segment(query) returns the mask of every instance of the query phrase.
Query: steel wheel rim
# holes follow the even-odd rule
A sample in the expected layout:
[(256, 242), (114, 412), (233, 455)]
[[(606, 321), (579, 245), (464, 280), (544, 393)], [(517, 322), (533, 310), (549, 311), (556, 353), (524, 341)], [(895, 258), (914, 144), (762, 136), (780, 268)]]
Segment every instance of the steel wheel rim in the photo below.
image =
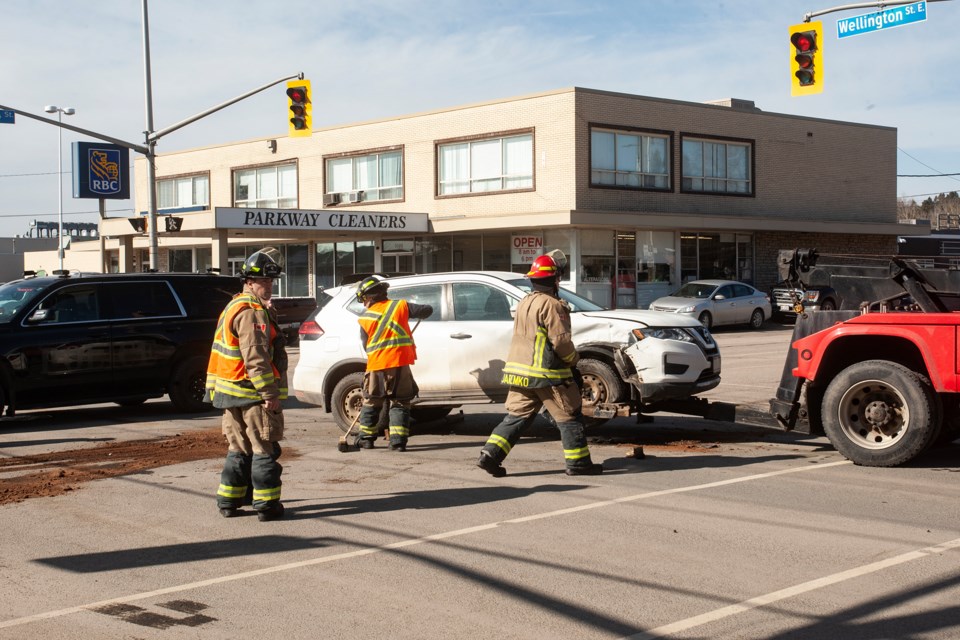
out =
[(858, 446), (866, 449), (881, 450), (895, 445), (901, 440), (909, 428), (910, 415), (908, 405), (901, 392), (887, 383), (879, 380), (865, 380), (853, 385), (844, 393), (839, 402), (838, 413), (839, 424), (844, 435)]

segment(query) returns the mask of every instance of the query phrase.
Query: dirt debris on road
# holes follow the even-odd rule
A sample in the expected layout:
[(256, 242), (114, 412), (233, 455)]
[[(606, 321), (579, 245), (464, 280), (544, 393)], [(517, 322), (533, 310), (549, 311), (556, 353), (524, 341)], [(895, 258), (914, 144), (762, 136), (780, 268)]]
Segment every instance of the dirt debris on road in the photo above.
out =
[[(210, 429), (185, 432), (168, 437), (107, 443), (92, 447), (0, 459), (0, 505), (21, 502), (31, 498), (55, 496), (79, 489), (82, 484), (88, 481), (132, 474), (159, 467), (200, 460), (222, 458), (226, 452), (226, 442), (219, 427)], [(291, 449), (284, 448), (284, 458), (289, 459), (295, 455)]]

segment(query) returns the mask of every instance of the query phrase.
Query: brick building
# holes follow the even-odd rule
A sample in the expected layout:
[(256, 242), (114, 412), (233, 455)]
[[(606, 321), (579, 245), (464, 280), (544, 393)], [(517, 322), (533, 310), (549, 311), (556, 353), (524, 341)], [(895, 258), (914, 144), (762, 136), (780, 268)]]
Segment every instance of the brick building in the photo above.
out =
[[(572, 259), (567, 287), (607, 306), (642, 307), (690, 278), (731, 277), (768, 289), (776, 277), (775, 255), (780, 248), (814, 246), (825, 252), (892, 254), (904, 226), (896, 223), (896, 128), (765, 113), (749, 101), (733, 99), (703, 104), (576, 88), (316, 130), (311, 137), (264, 138), (159, 155), (156, 162), (160, 220), (158, 237), (160, 270), (201, 270), (212, 266), (233, 273), (248, 253), (268, 243), (283, 248), (289, 265), (279, 295), (311, 296), (348, 274), (375, 271), (398, 273), (476, 269), (521, 270), (543, 249), (562, 248)], [(147, 238), (126, 220), (107, 219), (101, 225), (106, 257), (120, 270), (138, 270), (147, 263)], [(135, 163), (136, 210), (147, 211), (145, 159)], [(164, 232), (166, 213), (183, 219), (179, 232)]]

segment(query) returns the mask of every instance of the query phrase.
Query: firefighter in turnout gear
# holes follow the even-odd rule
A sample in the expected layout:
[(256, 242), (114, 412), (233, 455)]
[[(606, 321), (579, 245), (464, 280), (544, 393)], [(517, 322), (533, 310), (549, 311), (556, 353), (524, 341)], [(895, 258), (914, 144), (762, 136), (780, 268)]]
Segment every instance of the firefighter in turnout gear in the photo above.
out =
[(507, 475), (501, 464), (523, 433), (533, 422), (541, 408), (546, 407), (554, 419), (561, 435), (567, 475), (597, 475), (603, 472), (603, 466), (592, 462), (584, 431), (581, 391), (576, 381), (578, 377), (575, 367), (579, 358), (572, 340), (569, 306), (558, 295), (559, 284), (567, 259), (561, 251), (556, 250), (535, 259), (527, 275), (533, 290), (520, 301), (516, 312), (512, 342), (503, 372), (502, 382), (509, 387), (505, 408), (508, 414), (494, 430), (481, 450), (477, 465), (495, 477)]
[(222, 517), (234, 517), (243, 505), (251, 505), (262, 522), (283, 517), (284, 509), (280, 501), (282, 467), (277, 460), (280, 456), (284, 425), (281, 401), (287, 398), (287, 357), (284, 337), (270, 303), (274, 280), (282, 274), (283, 262), (279, 251), (271, 246), (249, 255), (239, 271), (244, 283), (242, 292), (233, 297), (220, 316), (213, 342), (206, 382), (206, 401), (223, 410), (222, 429), (229, 445), (217, 495), (217, 503)]
[(353, 444), (359, 448), (373, 448), (377, 435), (377, 423), (384, 403), (389, 403), (389, 449), (405, 452), (409, 436), (410, 406), (419, 391), (410, 368), (416, 359), (416, 349), (409, 323), (410, 318), (421, 319), (429, 317), (433, 311), (432, 306), (409, 303), (404, 300), (391, 300), (387, 298), (388, 283), (379, 275), (372, 275), (360, 281), (355, 295), (367, 309), (359, 318), (361, 337), (367, 356), (367, 365), (363, 380), (363, 401), (359, 417), (359, 434)]

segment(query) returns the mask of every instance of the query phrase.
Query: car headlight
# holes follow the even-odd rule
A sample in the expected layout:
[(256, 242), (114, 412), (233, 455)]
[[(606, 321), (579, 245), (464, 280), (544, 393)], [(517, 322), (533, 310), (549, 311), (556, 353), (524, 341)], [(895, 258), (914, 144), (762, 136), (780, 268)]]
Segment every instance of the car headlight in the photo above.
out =
[(632, 330), (632, 335), (638, 341), (648, 338), (667, 340), (674, 340), (688, 342), (692, 342), (693, 338), (688, 332), (681, 328), (667, 327), (649, 327), (642, 329), (638, 328)]
[(693, 305), (689, 305), (678, 309), (676, 313), (691, 313), (695, 312), (696, 308), (697, 307)]

